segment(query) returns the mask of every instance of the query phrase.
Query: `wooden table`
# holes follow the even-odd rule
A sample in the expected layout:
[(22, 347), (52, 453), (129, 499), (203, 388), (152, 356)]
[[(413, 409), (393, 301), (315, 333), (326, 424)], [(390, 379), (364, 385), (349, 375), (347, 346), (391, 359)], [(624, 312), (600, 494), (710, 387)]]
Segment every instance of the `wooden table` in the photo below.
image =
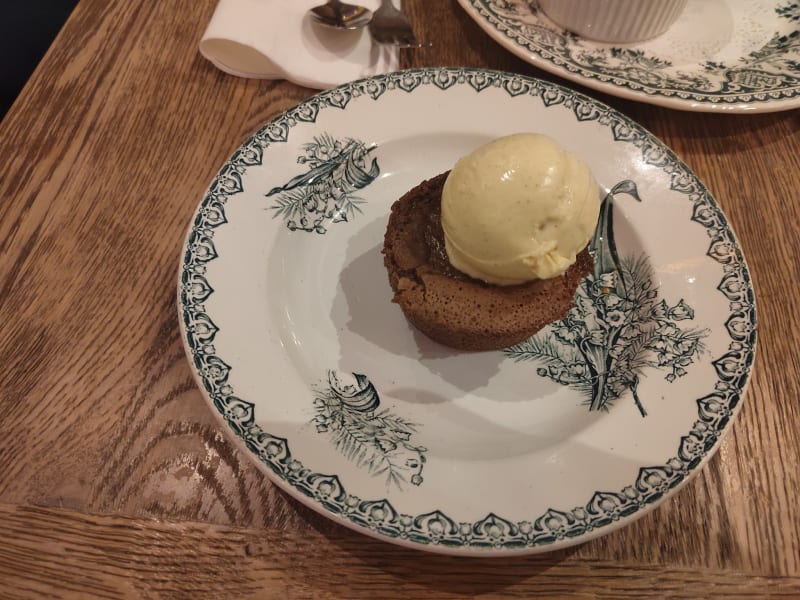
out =
[[(175, 302), (176, 269), (185, 228), (209, 180), (241, 141), (264, 122), (314, 92), (283, 81), (250, 81), (223, 75), (198, 55), (196, 45), (214, 9), (215, 0), (82, 0), (0, 128), (0, 366), (0, 597), (72, 596), (143, 597), (192, 595), (353, 598), (501, 596), (628, 597), (800, 597), (800, 366), (798, 338), (800, 303), (800, 116), (797, 112), (740, 116), (683, 113), (588, 92), (634, 118), (671, 146), (713, 191), (739, 237), (751, 267), (758, 298), (760, 337), (755, 372), (741, 415), (709, 465), (676, 496), (628, 528), (563, 552), (513, 559), (466, 560), (401, 549), (338, 526), (282, 494), (232, 444), (196, 388), (181, 345)], [(403, 53), (402, 66), (460, 65), (496, 68), (557, 80), (508, 54), (488, 38), (452, 0), (406, 0), (407, 7), (423, 38), (435, 40), (434, 47)]]

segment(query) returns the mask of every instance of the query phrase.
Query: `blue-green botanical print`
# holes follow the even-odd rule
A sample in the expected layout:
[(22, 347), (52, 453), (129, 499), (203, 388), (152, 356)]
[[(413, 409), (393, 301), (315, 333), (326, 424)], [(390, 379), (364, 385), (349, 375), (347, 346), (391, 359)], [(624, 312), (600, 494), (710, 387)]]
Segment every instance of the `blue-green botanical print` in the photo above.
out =
[(575, 294), (574, 305), (564, 320), (558, 321), (528, 340), (506, 350), (506, 354), (516, 360), (538, 360), (545, 365), (536, 370), (539, 375), (581, 391), (590, 410), (605, 410), (625, 392), (630, 391), (642, 417), (647, 414), (638, 392), (639, 377), (647, 368), (667, 370), (666, 381), (672, 382), (686, 374), (687, 369), (704, 349), (703, 340), (708, 331), (692, 328), (682, 328), (678, 323), (695, 318), (693, 310), (682, 298), (673, 305), (658, 297), (658, 289), (653, 283), (653, 271), (646, 256), (619, 258), (613, 231), (613, 200), (616, 195), (625, 194), (641, 202), (635, 182), (627, 180), (615, 185), (602, 202), (597, 228), (589, 246), (594, 258), (594, 273), (581, 282)]
[(800, 21), (800, 2), (794, 1), (778, 7), (775, 10), (778, 15), (791, 21)]
[(329, 370), (327, 383), (318, 389), (314, 403), (316, 415), (313, 421), (318, 432), (329, 434), (336, 449), (361, 468), (365, 468), (372, 476), (385, 475), (388, 484), (393, 484), (402, 489), (402, 485), (409, 482), (414, 485), (421, 485), (426, 448), (412, 443), (411, 439), (418, 426), (386, 409), (379, 411), (380, 400), (377, 391), (366, 376), (353, 373), (351, 383), (344, 382), (346, 377)]
[(327, 230), (326, 224), (350, 221), (360, 210), (359, 205), (364, 201), (354, 193), (367, 186), (379, 175), (380, 171), (376, 158), (372, 157), (371, 163), (367, 165), (368, 156), (377, 146), (367, 147), (364, 142), (350, 138), (338, 140), (328, 134), (322, 134), (303, 146), (305, 154), (297, 158), (297, 162), (308, 166), (308, 171), (293, 178), (283, 186), (276, 187), (269, 191), (266, 196), (277, 196), (271, 208), (275, 211), (274, 216), (283, 218), (291, 231), (299, 230), (324, 234)]

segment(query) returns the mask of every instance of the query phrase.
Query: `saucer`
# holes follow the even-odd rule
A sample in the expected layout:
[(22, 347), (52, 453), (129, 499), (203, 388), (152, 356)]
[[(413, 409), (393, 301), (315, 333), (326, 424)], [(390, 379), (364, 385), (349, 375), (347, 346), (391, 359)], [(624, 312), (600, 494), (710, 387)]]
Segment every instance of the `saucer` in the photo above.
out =
[(602, 92), (638, 101), (689, 111), (750, 113), (790, 110), (800, 106), (800, 6), (797, 2), (761, 0), (707, 0), (689, 3), (677, 22), (665, 33), (652, 40), (631, 44), (607, 44), (584, 39), (552, 23), (534, 3), (523, 0), (458, 0), (466, 13), (503, 47), (536, 67)]

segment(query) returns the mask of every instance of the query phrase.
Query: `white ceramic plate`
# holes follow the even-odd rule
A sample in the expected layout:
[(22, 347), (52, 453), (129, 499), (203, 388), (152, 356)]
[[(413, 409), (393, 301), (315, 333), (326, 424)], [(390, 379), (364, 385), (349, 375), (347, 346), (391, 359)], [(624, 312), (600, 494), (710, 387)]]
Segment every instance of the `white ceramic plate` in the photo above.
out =
[(655, 39), (634, 44), (608, 44), (590, 41), (570, 33), (551, 22), (537, 7), (534, 0), (458, 0), (465, 10), (495, 41), (527, 62), (552, 73), (609, 94), (677, 109), (697, 111), (752, 112), (780, 111), (800, 107), (800, 3), (790, 0), (690, 0), (685, 11), (667, 32)]
[[(581, 542), (632, 521), (672, 493), (708, 459), (738, 409), (754, 356), (756, 329), (754, 298), (745, 261), (727, 222), (705, 187), (663, 144), (615, 110), (560, 86), (517, 75), (475, 70), (423, 69), (365, 79), (315, 96), (264, 125), (222, 168), (196, 212), (185, 245), (178, 292), (183, 338), (201, 390), (260, 466), (285, 491), (338, 522), (383, 539), (428, 550), (473, 555), (546, 551)], [(609, 244), (597, 250), (597, 273), (583, 282), (568, 320), (552, 325), (527, 342), (505, 351), (464, 354), (439, 345), (412, 329), (394, 303), (380, 254), (387, 217), (392, 201), (424, 179), (449, 169), (458, 157), (492, 138), (520, 131), (537, 131), (551, 136), (586, 160), (609, 195), (598, 228)]]

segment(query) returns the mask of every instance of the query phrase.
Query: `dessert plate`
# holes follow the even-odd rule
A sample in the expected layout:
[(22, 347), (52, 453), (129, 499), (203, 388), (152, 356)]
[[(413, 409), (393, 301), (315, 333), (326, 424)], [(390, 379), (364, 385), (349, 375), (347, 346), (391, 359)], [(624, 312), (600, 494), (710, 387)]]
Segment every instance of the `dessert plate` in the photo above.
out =
[(508, 50), (537, 67), (608, 94), (682, 110), (717, 112), (766, 112), (788, 110), (800, 106), (800, 4), (791, 0), (716, 0), (690, 1), (677, 22), (663, 36), (635, 44), (606, 44), (585, 39), (568, 32), (553, 23), (538, 9), (535, 0), (458, 0), (462, 7), (492, 38)]
[[(738, 411), (755, 353), (756, 315), (749, 273), (736, 239), (708, 190), (668, 148), (628, 118), (588, 97), (548, 82), (500, 72), (444, 68), (406, 71), (360, 80), (319, 94), (273, 119), (242, 145), (222, 167), (196, 210), (183, 250), (178, 295), (182, 335), (198, 386), (242, 447), (281, 489), (336, 521), (373, 536), (415, 548), (468, 555), (540, 552), (578, 543), (628, 524), (668, 497), (709, 459)], [(521, 131), (537, 131), (552, 137), (589, 163), (605, 195), (595, 246), (595, 272), (580, 284), (570, 316), (505, 352), (464, 353), (438, 345), (413, 329), (393, 303), (380, 251), (392, 201), (422, 180), (449, 169), (457, 158), (495, 137)]]

